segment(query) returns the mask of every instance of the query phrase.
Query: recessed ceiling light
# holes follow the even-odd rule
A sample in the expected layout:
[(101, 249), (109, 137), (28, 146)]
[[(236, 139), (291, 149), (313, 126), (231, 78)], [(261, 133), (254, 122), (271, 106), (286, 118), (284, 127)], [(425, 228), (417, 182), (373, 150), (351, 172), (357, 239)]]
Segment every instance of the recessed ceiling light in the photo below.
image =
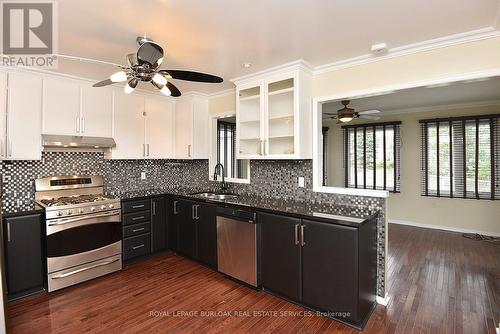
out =
[(372, 54), (373, 53), (382, 53), (387, 52), (387, 44), (385, 43), (379, 43), (377, 44), (373, 44), (371, 47)]
[(253, 65), (251, 63), (247, 62), (244, 63), (243, 62), (241, 66), (245, 68), (249, 68)]

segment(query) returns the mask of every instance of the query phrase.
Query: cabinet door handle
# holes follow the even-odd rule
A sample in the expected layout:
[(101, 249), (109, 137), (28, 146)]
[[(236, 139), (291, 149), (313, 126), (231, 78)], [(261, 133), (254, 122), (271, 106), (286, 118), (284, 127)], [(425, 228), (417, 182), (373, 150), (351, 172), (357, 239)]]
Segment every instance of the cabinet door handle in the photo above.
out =
[(178, 214), (177, 207), (178, 201), (174, 201), (173, 205), (174, 209), (173, 207), (174, 211), (175, 216), (176, 215)]
[(80, 118), (78, 115), (76, 118), (76, 132), (79, 133), (80, 133)]
[(134, 221), (146, 218), (143, 216), (137, 216), (139, 217), (134, 217), (130, 220)]
[(196, 215), (195, 213), (196, 209), (196, 205), (192, 205), (192, 219), (194, 220), (196, 219)]
[(141, 248), (145, 246), (145, 244), (140, 244), (142, 245), (134, 246), (131, 248), (134, 250)]
[(154, 201), (152, 201), (152, 215), (156, 215), (156, 202)]
[(150, 150), (149, 147), (150, 149), (150, 144), (148, 144), (150, 143), (146, 144), (147, 152), (147, 157), (149, 157), (150, 153), (149, 154)]
[(300, 243), (302, 247), (305, 246), (306, 242), (305, 243), (304, 232), (305, 227), (306, 226), (302, 225), (300, 227)]
[(12, 141), (10, 140), (8, 140), (8, 156), (11, 157), (12, 157)]
[(85, 133), (85, 119), (82, 115), (81, 120), (81, 133)]
[(263, 155), (263, 140), (260, 140), (260, 155)]
[(132, 232), (137, 232), (142, 231), (146, 228), (143, 227), (142, 228), (134, 229), (133, 228)]
[(146, 205), (142, 204), (139, 204), (141, 205), (136, 205), (132, 206), (133, 209), (142, 208)]
[(4, 139), (0, 138), (0, 157), (4, 157), (4, 149), (3, 140)]
[(147, 156), (146, 155), (146, 150), (145, 146), (146, 146), (143, 142), (142, 147), (143, 145), (143, 157)]
[(295, 245), (298, 245), (299, 243), (299, 228), (300, 224), (295, 224)]
[(198, 221), (200, 217), (199, 217), (198, 213), (199, 205), (194, 206), (196, 207), (196, 218)]
[(191, 157), (191, 145), (188, 145), (188, 157)]
[(11, 228), (10, 223), (7, 223), (7, 241), (10, 242), (11, 242)]

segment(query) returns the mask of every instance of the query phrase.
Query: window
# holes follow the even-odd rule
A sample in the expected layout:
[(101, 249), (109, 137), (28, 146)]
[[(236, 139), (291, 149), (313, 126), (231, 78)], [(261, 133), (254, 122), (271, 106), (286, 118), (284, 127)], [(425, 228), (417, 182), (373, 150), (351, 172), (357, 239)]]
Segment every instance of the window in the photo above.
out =
[(400, 126), (401, 122), (386, 122), (380, 123), (357, 125), (349, 125), (343, 126), (344, 148), (344, 173), (345, 187), (352, 188), (372, 189), (379, 190), (387, 190), (393, 192), (400, 192)]
[[(230, 178), (246, 178), (247, 167), (241, 161), (236, 159), (236, 124), (219, 120), (217, 120), (217, 163), (221, 163), (224, 167), (224, 176)], [(221, 169), (217, 169), (220, 176), (222, 174)]]
[(448, 197), (453, 198), (500, 199), (499, 177), (500, 141), (500, 115), (486, 115), (484, 116), (462, 117), (425, 120), (420, 120), (422, 137), (421, 154), (421, 181), (422, 195), (427, 196)]
[(327, 127), (322, 127), (322, 131), (323, 151), (323, 175), (322, 186), (326, 186), (328, 182), (328, 177), (327, 173), (328, 167), (328, 132), (329, 128)]

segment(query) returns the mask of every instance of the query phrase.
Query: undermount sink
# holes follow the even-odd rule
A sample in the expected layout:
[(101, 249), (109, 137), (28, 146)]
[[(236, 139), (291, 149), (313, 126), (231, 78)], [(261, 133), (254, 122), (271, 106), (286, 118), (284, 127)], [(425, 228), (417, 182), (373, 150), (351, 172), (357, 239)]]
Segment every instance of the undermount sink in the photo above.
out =
[(237, 198), (240, 195), (232, 194), (213, 193), (209, 192), (204, 192), (200, 193), (195, 193), (191, 195), (197, 196), (203, 198), (215, 200), (224, 200)]

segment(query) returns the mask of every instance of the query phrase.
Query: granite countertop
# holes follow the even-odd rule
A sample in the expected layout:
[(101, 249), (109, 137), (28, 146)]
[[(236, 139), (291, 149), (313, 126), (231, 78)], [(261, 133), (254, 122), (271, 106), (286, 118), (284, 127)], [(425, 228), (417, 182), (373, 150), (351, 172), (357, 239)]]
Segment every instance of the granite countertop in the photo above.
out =
[(283, 213), (302, 218), (312, 218), (326, 222), (337, 221), (343, 221), (344, 225), (357, 226), (362, 223), (368, 218), (378, 213), (378, 210), (371, 210), (363, 206), (348, 206), (324, 202), (307, 201), (288, 199), (280, 199), (243, 195), (233, 199), (221, 200), (215, 200), (198, 197), (195, 193), (206, 192), (206, 189), (179, 188), (167, 188), (163, 189), (155, 189), (139, 190), (127, 192), (109, 192), (109, 194), (119, 197), (124, 201), (145, 198), (153, 196), (166, 195), (176, 196), (192, 200), (203, 201), (209, 203), (216, 203), (220, 205), (232, 206), (236, 206), (277, 213)]
[(19, 216), (42, 213), (44, 212), (44, 208), (38, 205), (34, 200), (29, 200), (31, 201), (26, 201), (20, 204), (13, 208), (8, 208), (4, 210), (2, 210), (2, 217), (5, 218)]

